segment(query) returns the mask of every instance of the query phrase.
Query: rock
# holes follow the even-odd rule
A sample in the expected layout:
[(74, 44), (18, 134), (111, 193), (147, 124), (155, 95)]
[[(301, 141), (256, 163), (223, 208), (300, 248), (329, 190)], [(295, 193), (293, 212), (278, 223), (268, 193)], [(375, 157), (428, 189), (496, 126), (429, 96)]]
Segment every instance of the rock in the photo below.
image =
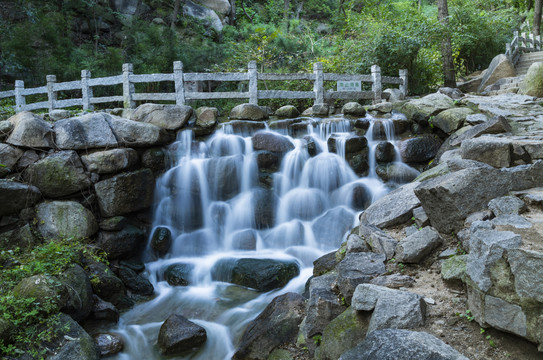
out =
[(318, 276), (322, 275), (334, 269), (338, 262), (335, 251), (334, 251), (320, 257), (313, 262), (313, 275)]
[(231, 11), (231, 7), (229, 1), (227, 0), (195, 0), (195, 2), (210, 9), (214, 11), (218, 14), (223, 17), (229, 15)]
[(151, 238), (151, 247), (158, 255), (162, 257), (162, 256), (166, 255), (170, 248), (172, 243), (172, 235), (170, 230), (165, 227), (160, 226), (154, 229), (153, 234)]
[(432, 122), (433, 126), (441, 130), (450, 135), (457, 130), (461, 128), (466, 120), (466, 117), (474, 112), (469, 108), (451, 108), (440, 113), (434, 117)]
[(264, 150), (272, 152), (278, 152), (280, 153), (287, 152), (294, 149), (294, 146), (291, 141), (287, 138), (272, 132), (263, 131), (265, 132), (258, 132), (252, 137), (252, 141), (254, 150)]
[(441, 265), (441, 276), (444, 280), (449, 281), (456, 280), (460, 281), (464, 281), (466, 276), (466, 271), (467, 261), (468, 255), (457, 255), (444, 260)]
[(256, 159), (259, 170), (262, 171), (274, 172), (278, 170), (280, 163), (280, 159), (278, 155), (272, 152), (266, 151), (258, 151), (256, 154)]
[(468, 124), (473, 126), (477, 125), (482, 124), (488, 121), (488, 119), (487, 115), (480, 113), (476, 114), (471, 114), (467, 116), (466, 117), (465, 122)]
[(222, 22), (218, 15), (211, 9), (201, 6), (195, 4), (189, 0), (186, 0), (183, 6), (183, 13), (185, 16), (189, 16), (201, 21), (206, 25), (211, 28), (218, 33), (222, 32), (223, 26)]
[(424, 260), (427, 255), (428, 255), (441, 244), (441, 238), (438, 232), (431, 227), (426, 227), (421, 230), (416, 232), (405, 239), (399, 242), (396, 248), (396, 257), (399, 262), (410, 263), (418, 263)]
[(63, 272), (59, 277), (59, 279), (65, 287), (67, 292), (67, 299), (62, 311), (70, 316), (75, 320), (79, 322), (87, 318), (93, 309), (93, 295), (90, 280), (83, 268), (77, 264), (73, 264), (70, 268)]
[(3, 249), (10, 250), (14, 250), (18, 248), (24, 251), (29, 251), (41, 242), (39, 240), (34, 231), (28, 223), (22, 227), (9, 231), (4, 232), (0, 234), (0, 245)]
[(351, 253), (346, 255), (344, 259), (336, 266), (337, 276), (334, 286), (343, 297), (346, 304), (351, 304), (351, 299), (355, 290), (359, 284), (368, 283), (375, 277), (381, 275), (386, 271), (384, 263), (386, 259), (385, 254), (368, 253)]
[(421, 204), (418, 198), (415, 194), (414, 190), (421, 183), (415, 182), (403, 186), (395, 190), (384, 196), (372, 204), (361, 216), (360, 220), (362, 224), (367, 224), (374, 225), (380, 228), (384, 228), (405, 223), (411, 219), (412, 215), (412, 210), (420, 206)]
[(370, 314), (359, 312), (350, 307), (329, 323), (324, 330), (321, 338), (320, 345), (316, 350), (315, 359), (319, 360), (328, 359), (333, 360), (337, 359), (347, 350), (358, 344), (365, 336), (369, 323)]
[(113, 0), (112, 5), (114, 10), (125, 16), (129, 18), (135, 15), (139, 15), (142, 10), (142, 0)]
[[(239, 193), (241, 185), (241, 178), (243, 163), (243, 156), (239, 153), (238, 155), (218, 157), (213, 157), (208, 160), (207, 165), (207, 178), (209, 183), (209, 187), (212, 192), (212, 197), (216, 200), (221, 200), (225, 201), (230, 199)], [(228, 182), (224, 180), (228, 178)]]
[(233, 249), (244, 250), (256, 250), (257, 240), (258, 235), (255, 230), (251, 229), (246, 229), (233, 234), (231, 246)]
[(263, 229), (272, 228), (275, 223), (276, 209), (277, 204), (279, 200), (277, 196), (273, 191), (263, 189), (254, 190), (252, 199), (251, 199), (254, 217), (254, 225), (256, 229)]
[(93, 338), (76, 322), (68, 316), (60, 313), (59, 323), (56, 328), (60, 330), (58, 335), (62, 342), (59, 348), (55, 349), (55, 354), (46, 358), (49, 360), (100, 360), (100, 351), (94, 342)]
[(419, 332), (397, 329), (385, 329), (373, 332), (366, 337), (359, 345), (344, 353), (339, 359), (342, 360), (371, 360), (375, 359), (384, 360), (425, 360), (429, 359), (436, 360), (468, 360), (468, 359), (448, 345), (434, 336), (424, 332)]
[(367, 147), (367, 140), (364, 136), (349, 135), (345, 137), (332, 134), (327, 141), (328, 148), (330, 152), (339, 153), (344, 152), (344, 156), (348, 154), (356, 153), (361, 151)]
[(311, 107), (311, 111), (309, 115), (310, 116), (328, 116), (329, 114), (329, 106), (326, 104), (316, 104)]
[(347, 102), (342, 108), (341, 112), (345, 115), (349, 115), (354, 116), (361, 117), (365, 116), (366, 112), (366, 111), (363, 106), (356, 102)]
[(107, 114), (99, 113), (93, 113), (73, 118), (56, 121), (53, 127), (55, 134), (55, 143), (60, 149), (75, 150), (97, 148), (102, 148), (117, 147), (118, 143), (106, 119)]
[(474, 160), (486, 163), (496, 168), (507, 167), (511, 166), (511, 141), (507, 139), (488, 136), (482, 136), (474, 139), (469, 139), (462, 142), (461, 149), (462, 158)]
[(126, 227), (127, 223), (127, 218), (122, 216), (116, 216), (114, 217), (102, 219), (99, 223), (99, 228), (106, 231), (119, 231)]
[(100, 351), (100, 355), (103, 357), (116, 354), (122, 351), (124, 347), (123, 339), (118, 335), (114, 334), (99, 334), (93, 337), (96, 344)]
[(151, 169), (154, 172), (160, 172), (165, 170), (166, 164), (166, 154), (162, 148), (152, 148), (144, 151), (141, 157), (141, 161), (142, 167)]
[(75, 151), (67, 150), (54, 153), (28, 167), (25, 173), (25, 178), (33, 185), (40, 189), (43, 195), (54, 198), (69, 195), (86, 189), (91, 186), (90, 178), (84, 173), (84, 169), (79, 157)]
[(52, 202), (46, 202), (39, 204), (36, 208), (37, 227), (39, 232), (44, 238), (49, 240), (56, 239), (87, 239), (94, 235), (98, 230), (98, 225), (93, 213), (77, 202), (71, 201), (54, 201)]
[(294, 343), (298, 333), (298, 327), (305, 315), (305, 302), (301, 295), (294, 293), (287, 293), (273, 299), (272, 301), (257, 318), (250, 322), (242, 336), (240, 343), (232, 359), (258, 359), (267, 360), (268, 356), (274, 349), (283, 344)]
[(36, 115), (30, 112), (25, 111), (17, 114), (8, 119), (14, 127), (10, 135), (6, 141), (9, 144), (22, 147), (33, 148), (43, 148), (48, 149), (54, 147), (52, 126)]
[(57, 306), (60, 310), (65, 305), (67, 298), (67, 294), (65, 286), (55, 278), (49, 275), (36, 275), (22, 279), (13, 289), (13, 294), (16, 298), (25, 299), (34, 298), (36, 303), (45, 303)]
[(373, 111), (377, 111), (378, 113), (385, 114), (391, 113), (393, 109), (393, 106), (391, 102), (381, 102), (383, 103), (378, 103), (371, 106), (367, 108), (367, 110), (368, 112)]
[(294, 118), (299, 117), (300, 113), (297, 108), (291, 105), (285, 105), (287, 106), (283, 106), (276, 110), (275, 114), (277, 117), (288, 118)]
[(457, 85), (458, 89), (464, 93), (471, 93), (476, 92), (480, 85), (483, 77), (484, 76), (480, 75), (463, 82), (461, 82), (457, 83)]
[(356, 252), (371, 252), (371, 250), (366, 242), (363, 238), (356, 234), (350, 234), (347, 238), (346, 251), (347, 253)]
[(488, 68), (484, 74), (481, 82), (479, 86), (477, 91), (481, 92), (489, 85), (493, 84), (501, 78), (514, 77), (516, 76), (516, 71), (514, 66), (507, 56), (503, 54), (499, 54), (493, 58)]
[(399, 89), (391, 88), (393, 89), (387, 89), (383, 90), (383, 93), (388, 93), (389, 95), (389, 97), (388, 102), (392, 103), (396, 103), (402, 100), (404, 100), (404, 96)]
[(370, 281), (370, 284), (389, 288), (400, 289), (398, 288), (412, 287), (416, 280), (411, 277), (406, 275), (396, 274), (392, 274), (390, 275), (382, 275), (375, 278)]
[(543, 96), (543, 62), (537, 62), (532, 64), (529, 68), (527, 73), (520, 87), (519, 92), (521, 94), (542, 98)]
[(526, 337), (527, 331), (527, 318), (521, 307), (498, 298), (486, 294), (485, 299), (484, 311), (485, 317), (485, 322), (496, 329), (508, 332), (521, 336)]
[(492, 286), (491, 273), (491, 269), (494, 264), (501, 259), (507, 249), (513, 249), (518, 248), (522, 243), (522, 237), (510, 231), (480, 230), (473, 232), (472, 229), (470, 239), (470, 252), (467, 261), (467, 273), (471, 279), (477, 286), (481, 290), (485, 292), (489, 290)]
[(184, 317), (176, 314), (171, 314), (161, 326), (158, 337), (158, 345), (163, 355), (184, 355), (189, 352), (201, 347), (205, 342), (208, 337), (204, 328), (188, 320)]
[(245, 104), (238, 105), (231, 110), (230, 117), (231, 120), (248, 120), (255, 121), (264, 120), (268, 118), (267, 112), (262, 108), (257, 105), (245, 103)]
[(422, 207), (417, 208), (413, 209), (413, 215), (416, 225), (420, 228), (430, 225), (428, 217), (426, 213)]
[(53, 121), (57, 121), (69, 118), (71, 116), (70, 111), (66, 110), (58, 109), (54, 109), (56, 110), (51, 110), (48, 114), (50, 119)]
[(377, 162), (390, 162), (394, 161), (395, 155), (395, 149), (393, 145), (389, 142), (383, 141), (378, 144), (375, 149), (375, 158)]
[(217, 125), (219, 113), (217, 108), (213, 107), (201, 107), (196, 110), (196, 121), (195, 125), (202, 128), (207, 129), (212, 129)]
[(430, 117), (437, 115), (439, 112), (455, 107), (452, 99), (446, 95), (439, 93), (435, 93), (426, 96), (420, 99), (410, 101), (402, 105), (400, 112), (404, 113), (408, 119), (422, 125), (427, 125)]
[(119, 319), (119, 311), (114, 305), (109, 302), (103, 300), (99, 297), (97, 295), (93, 295), (93, 306), (91, 312), (91, 318), (101, 321), (107, 321), (116, 323)]
[(164, 130), (159, 127), (149, 123), (144, 123), (130, 120), (114, 116), (105, 115), (108, 122), (120, 146), (129, 147), (150, 147), (162, 145), (166, 143), (168, 139)]
[(125, 266), (120, 266), (118, 270), (118, 275), (122, 282), (125, 284), (126, 288), (130, 290), (134, 293), (144, 296), (149, 296), (153, 295), (154, 291), (154, 287), (147, 279), (140, 275), (130, 268)]
[(24, 152), (22, 150), (8, 144), (0, 143), (0, 162), (3, 166), (0, 167), (0, 177), (3, 177), (11, 172), (14, 172), (15, 166), (19, 160), (23, 155)]
[(128, 225), (121, 230), (112, 232), (104, 231), (99, 231), (96, 245), (106, 252), (108, 259), (112, 260), (121, 258), (124, 259), (128, 259), (137, 254), (143, 247), (145, 240), (145, 233), (138, 228), (132, 225)]
[(400, 153), (403, 161), (409, 163), (421, 163), (426, 162), (436, 156), (443, 142), (438, 138), (440, 137), (429, 135), (431, 136), (421, 136), (401, 141), (399, 145)]
[(193, 110), (190, 106), (184, 105), (168, 105), (162, 104), (144, 103), (146, 104), (139, 105), (131, 115), (130, 119), (135, 121), (152, 124), (166, 130), (178, 130), (184, 127), (188, 122), (188, 121), (193, 114)]
[(172, 286), (186, 286), (190, 284), (191, 280), (192, 272), (195, 266), (191, 264), (181, 263), (175, 263), (177, 264), (172, 264), (167, 267), (164, 271), (164, 277), (167, 282)]
[(507, 215), (501, 215), (491, 220), (494, 225), (506, 226), (510, 226), (519, 229), (525, 229), (532, 228), (533, 224), (529, 221), (523, 217), (518, 215), (509, 214)]
[[(40, 158), (36, 151), (32, 150), (28, 150), (23, 153), (22, 157), (18, 160), (17, 164), (17, 168), (21, 171), (26, 169), (29, 166), (40, 160)], [(5, 164), (5, 162), (0, 162), (1, 163)], [(3, 170), (0, 170), (0, 174), (1, 172)]]
[(400, 162), (393, 163), (389, 163), (384, 165), (378, 165), (376, 168), (376, 174), (384, 181), (398, 183), (407, 183), (417, 178), (421, 174), (416, 169), (405, 164)]
[(515, 290), (518, 295), (519, 296), (525, 299), (530, 299), (539, 302), (543, 302), (543, 288), (537, 280), (542, 273), (543, 265), (543, 257), (542, 253), (534, 251), (521, 249), (512, 249), (508, 251), (508, 260), (512, 274), (514, 278)]
[(41, 197), (41, 193), (37, 187), (28, 185), (14, 181), (8, 180), (0, 179), (0, 205), (0, 216), (17, 214), (24, 209), (34, 205)]
[(449, 142), (452, 147), (460, 145), (464, 140), (475, 138), (480, 136), (484, 134), (498, 134), (511, 131), (511, 127), (505, 118), (501, 116), (497, 116), (485, 122), (470, 128), (466, 131), (459, 135), (451, 138)]
[(444, 94), (448, 96), (452, 99), (454, 100), (458, 100), (465, 96), (464, 95), (461, 90), (457, 88), (443, 87), (438, 89), (438, 92)]
[(103, 151), (99, 151), (86, 155), (82, 155), (81, 159), (88, 171), (100, 174), (106, 174), (117, 173), (130, 168), (137, 164), (138, 160), (137, 152), (134, 149), (127, 148), (123, 149), (115, 149)]
[(95, 189), (101, 214), (107, 217), (122, 215), (147, 208), (152, 205), (155, 182), (152, 172), (148, 169), (142, 169), (137, 171), (120, 174), (105, 180), (103, 180), (95, 184)]
[(223, 281), (255, 289), (259, 291), (264, 292), (283, 287), (293, 278), (299, 274), (300, 269), (296, 262), (284, 260), (240, 258), (241, 259), (225, 258), (216, 262), (211, 271), (212, 280)]
[(345, 310), (345, 306), (341, 304), (337, 296), (332, 290), (332, 285), (335, 280), (335, 275), (331, 274), (317, 277), (314, 277), (309, 280), (309, 298), (306, 309), (306, 317), (300, 328), (304, 336), (308, 339), (318, 334), (322, 334), (325, 327), (335, 318)]
[(343, 207), (336, 207), (327, 211), (312, 222), (311, 226), (316, 239), (317, 243), (325, 244), (338, 247), (341, 244), (343, 237), (347, 231), (352, 228), (352, 225), (354, 221), (354, 216), (350, 211)]
[(521, 214), (527, 210), (526, 204), (516, 196), (504, 196), (492, 200), (489, 202), (488, 207), (494, 214), (496, 216), (514, 214)]
[(485, 208), (490, 200), (506, 194), (511, 188), (511, 184), (507, 176), (502, 176), (499, 170), (482, 168), (466, 169), (431, 179), (420, 184), (414, 191), (430, 220), (431, 225), (440, 232), (447, 233), (460, 230), (463, 226), (464, 221), (469, 214)]
[(357, 286), (352, 299), (352, 308), (359, 311), (373, 311), (367, 331), (367, 335), (374, 331), (388, 328), (403, 329), (415, 328), (424, 325), (426, 314), (426, 305), (422, 296), (406, 291), (395, 290), (370, 284), (362, 284)]
[(372, 251), (376, 253), (385, 254), (387, 260), (393, 258), (395, 253), (395, 249), (398, 243), (397, 241), (388, 235), (383, 231), (377, 227), (372, 225), (365, 225), (361, 224), (359, 227), (359, 234), (362, 239), (368, 244)]
[(8, 120), (2, 120), (4, 121), (0, 121), (0, 142), (3, 142), (8, 138), (14, 127), (13, 123)]
[(123, 283), (113, 272), (107, 265), (97, 262), (92, 262), (87, 265), (89, 276), (94, 279), (91, 283), (94, 294), (120, 308), (124, 304), (125, 298), (125, 287)]
[(251, 136), (258, 131), (266, 129), (266, 123), (264, 122), (249, 121), (243, 120), (234, 120), (221, 124), (223, 128), (231, 128), (234, 133), (240, 134), (243, 136)]

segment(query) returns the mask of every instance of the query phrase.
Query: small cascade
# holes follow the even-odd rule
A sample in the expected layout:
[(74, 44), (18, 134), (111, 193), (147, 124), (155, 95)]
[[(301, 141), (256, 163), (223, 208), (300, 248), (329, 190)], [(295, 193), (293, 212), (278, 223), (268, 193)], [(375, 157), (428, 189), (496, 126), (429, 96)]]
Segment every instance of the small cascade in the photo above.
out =
[[(159, 257), (149, 246), (145, 255), (147, 275), (155, 290), (155, 297), (123, 314), (117, 328), (109, 330), (122, 336), (126, 345), (124, 351), (114, 359), (164, 359), (155, 345), (162, 322), (172, 313), (183, 315), (206, 330), (208, 339), (202, 349), (185, 357), (192, 359), (230, 359), (248, 322), (255, 318), (274, 297), (290, 291), (301, 292), (312, 273), (312, 262), (323, 254), (337, 249), (350, 229), (357, 224), (358, 214), (390, 189), (376, 175), (375, 151), (379, 141), (386, 140), (394, 146), (394, 163), (400, 159), (391, 121), (370, 118), (371, 125), (366, 136), (369, 150), (359, 150), (369, 157), (369, 177), (358, 177), (347, 161), (346, 140), (353, 136), (350, 120), (339, 117), (319, 121), (310, 118), (296, 121), (296, 139), (288, 128), (272, 132), (267, 126), (232, 122), (223, 125), (206, 141), (196, 141), (191, 130), (181, 132), (176, 142), (169, 147), (170, 168), (157, 182), (153, 231), (169, 231), (172, 241), (170, 249)], [(233, 285), (230, 274), (235, 264), (241, 261), (257, 264), (262, 261), (275, 261), (298, 268), (297, 274), (280, 286), (266, 287)], [(268, 153), (279, 158), (280, 164), (268, 183), (262, 180), (263, 171), (257, 159), (263, 150), (254, 150), (252, 136), (259, 131), (279, 140), (293, 150)], [(169, 282), (172, 272), (184, 279), (186, 286), (176, 286)], [(328, 142), (332, 136), (335, 140), (335, 151), (330, 151)]]

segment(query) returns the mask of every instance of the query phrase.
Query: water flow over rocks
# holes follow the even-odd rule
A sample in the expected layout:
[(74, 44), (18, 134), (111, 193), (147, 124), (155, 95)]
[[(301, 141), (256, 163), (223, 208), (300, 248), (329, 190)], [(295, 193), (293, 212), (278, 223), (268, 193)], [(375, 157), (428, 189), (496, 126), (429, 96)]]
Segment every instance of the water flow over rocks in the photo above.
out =
[[(191, 359), (230, 359), (248, 322), (254, 319), (274, 297), (291, 292), (301, 292), (312, 271), (313, 261), (327, 252), (337, 249), (357, 221), (357, 213), (388, 192), (388, 188), (376, 175), (375, 149), (382, 142), (389, 144), (390, 163), (414, 171), (401, 163), (393, 129), (393, 120), (376, 120), (369, 115), (363, 120), (370, 123), (366, 138), (356, 134), (351, 127), (351, 121), (342, 117), (320, 120), (301, 118), (274, 122), (274, 131), (261, 127), (262, 123), (247, 124), (237, 121), (225, 124), (205, 142), (195, 140), (191, 130), (180, 132), (176, 143), (170, 146), (170, 168), (157, 182), (153, 229), (146, 254), (146, 273), (155, 290), (155, 299), (138, 305), (123, 315), (115, 332), (123, 337), (126, 345), (118, 359), (160, 359), (162, 355), (155, 345), (163, 321), (172, 315), (189, 319), (191, 324), (204, 329), (208, 339), (189, 355)], [(401, 182), (409, 177), (393, 175), (394, 181)]]

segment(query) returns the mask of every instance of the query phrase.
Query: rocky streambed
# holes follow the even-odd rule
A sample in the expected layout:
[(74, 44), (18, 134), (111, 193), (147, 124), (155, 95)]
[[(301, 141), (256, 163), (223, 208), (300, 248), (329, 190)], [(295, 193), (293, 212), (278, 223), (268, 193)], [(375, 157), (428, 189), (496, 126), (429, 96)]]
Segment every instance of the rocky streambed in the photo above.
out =
[[(56, 237), (85, 238), (108, 253), (109, 266), (89, 259), (68, 271), (77, 275), (77, 289), (62, 276), (55, 279), (68, 291), (61, 308), (73, 333), (55, 346), (53, 358), (79, 352), (82, 358), (97, 358), (99, 351), (119, 352), (124, 340), (126, 354), (147, 354), (132, 342), (144, 342), (152, 357), (170, 353), (188, 357), (254, 359), (346, 359), (395, 358), (414, 359), (432, 355), (442, 359), (537, 358), (542, 314), (540, 280), (543, 257), (540, 231), (543, 171), (542, 133), (543, 109), (537, 99), (511, 93), (493, 97), (466, 96), (449, 89), (416, 100), (379, 104), (366, 111), (355, 105), (344, 108), (345, 116), (319, 118), (307, 112), (300, 117), (289, 107), (288, 120), (263, 123), (267, 111), (247, 105), (232, 111), (230, 123), (218, 124), (214, 108), (199, 109), (194, 116), (191, 108), (146, 104), (124, 117), (101, 113), (48, 121), (26, 112), (0, 124), (1, 137), (0, 236), (3, 248), (30, 247)], [(237, 273), (244, 267), (278, 271), (276, 283)], [(31, 277), (20, 283), (16, 296), (23, 297), (43, 281)], [(196, 143), (191, 136), (208, 136), (218, 125), (222, 134)], [(190, 204), (185, 211), (173, 205), (175, 197)], [(2, 327), (2, 339), (10, 340), (10, 324)], [(176, 345), (188, 333), (191, 339), (180, 351)], [(252, 209), (249, 222), (238, 216), (246, 208)], [(139, 321), (146, 310), (160, 317)], [(98, 348), (73, 319), (95, 337)], [(210, 289), (210, 284), (241, 284)], [(116, 326), (120, 311), (131, 308)], [(163, 147), (169, 143), (173, 152), (166, 156)], [(127, 330), (134, 320), (136, 335)], [(166, 310), (167, 302), (178, 310)]]

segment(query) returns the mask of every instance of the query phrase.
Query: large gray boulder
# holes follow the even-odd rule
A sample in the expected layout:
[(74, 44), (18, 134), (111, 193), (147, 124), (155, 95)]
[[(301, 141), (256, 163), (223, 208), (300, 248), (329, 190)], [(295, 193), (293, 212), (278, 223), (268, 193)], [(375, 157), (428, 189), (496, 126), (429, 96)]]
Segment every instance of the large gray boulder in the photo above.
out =
[(69, 316), (61, 313), (59, 319), (59, 325), (56, 327), (59, 332), (58, 337), (61, 342), (55, 350), (54, 355), (47, 357), (48, 360), (100, 360), (100, 351), (93, 339), (80, 325)]
[(53, 133), (51, 125), (36, 115), (30, 112), (21, 112), (11, 117), (9, 120), (13, 125), (13, 129), (6, 142), (12, 145), (30, 148), (54, 148), (53, 137)]
[(22, 156), (24, 152), (18, 148), (4, 143), (0, 143), (0, 164), (4, 165), (0, 167), (0, 177), (3, 177), (11, 172), (13, 172), (17, 163)]
[(29, 183), (39, 188), (44, 196), (54, 198), (69, 195), (87, 189), (91, 186), (91, 179), (85, 174), (83, 166), (77, 152), (70, 150), (66, 150), (52, 154), (41, 160), (29, 166), (25, 172), (25, 177)]
[(107, 174), (120, 172), (129, 169), (137, 163), (138, 159), (138, 153), (133, 149), (125, 148), (123, 149), (115, 149), (95, 152), (87, 155), (82, 155), (81, 159), (88, 171), (100, 174)]
[(496, 216), (504, 215), (519, 214), (523, 213), (527, 209), (526, 204), (524, 201), (515, 196), (505, 196), (503, 197), (495, 198), (489, 202), (488, 207), (494, 214)]
[(298, 327), (305, 315), (305, 302), (301, 295), (294, 293), (287, 293), (273, 299), (272, 301), (255, 320), (249, 323), (241, 339), (240, 344), (232, 359), (255, 359), (266, 360), (271, 352), (280, 345), (287, 343), (294, 343), (298, 333)]
[(479, 86), (477, 91), (481, 92), (489, 85), (493, 84), (500, 79), (510, 77), (516, 77), (516, 71), (514, 66), (511, 61), (507, 56), (503, 54), (499, 54), (493, 58), (488, 68), (484, 74), (481, 82)]
[(133, 147), (151, 147), (165, 144), (167, 141), (167, 136), (163, 129), (153, 124), (139, 122), (109, 115), (105, 116), (120, 146)]
[(510, 132), (512, 129), (510, 125), (506, 119), (502, 116), (496, 116), (491, 119), (487, 121), (480, 124), (474, 126), (468, 129), (457, 136), (453, 134), (449, 140), (449, 144), (454, 147), (459, 145), (465, 140), (475, 138), (480, 136), (484, 134), (498, 134), (508, 132)]
[(450, 135), (451, 134), (462, 127), (468, 115), (473, 114), (473, 110), (469, 108), (465, 107), (459, 108), (452, 108), (444, 111), (435, 116), (432, 122), (433, 126), (441, 130)]
[(71, 316), (74, 320), (79, 321), (87, 318), (91, 312), (93, 307), (93, 296), (92, 287), (88, 276), (81, 266), (74, 264), (60, 275), (59, 279), (65, 286), (68, 294), (66, 303), (62, 310), (65, 313)]
[(542, 98), (543, 96), (543, 62), (537, 62), (532, 64), (529, 68), (527, 73), (520, 87), (519, 92), (521, 94)]
[(301, 114), (300, 113), (296, 107), (291, 105), (285, 105), (276, 110), (275, 115), (282, 118), (287, 118), (292, 119), (297, 117)]
[(421, 230), (414, 233), (398, 243), (396, 250), (397, 261), (407, 263), (418, 263), (422, 261), (436, 248), (441, 244), (441, 236), (436, 230), (431, 227), (425, 227)]
[(434, 116), (443, 111), (454, 107), (454, 103), (452, 99), (446, 95), (437, 92), (426, 96), (420, 99), (413, 100), (406, 103), (402, 106), (400, 112), (404, 113), (409, 121), (411, 120), (422, 125), (427, 125), (430, 117)]
[(469, 214), (484, 209), (490, 200), (504, 195), (513, 188), (509, 176), (503, 176), (498, 169), (475, 168), (461, 170), (431, 179), (420, 184), (414, 191), (429, 219), (432, 226), (442, 233), (448, 233), (462, 229), (464, 221)]
[(252, 137), (252, 141), (254, 150), (264, 150), (272, 152), (277, 152), (281, 153), (290, 151), (290, 150), (294, 149), (294, 144), (286, 137), (277, 134), (272, 132), (265, 131), (263, 132), (258, 132)]
[(530, 250), (518, 249), (512, 249), (508, 251), (508, 260), (514, 280), (515, 290), (520, 297), (543, 303), (543, 287), (540, 281), (538, 281), (543, 274), (543, 253)]
[(0, 216), (16, 214), (21, 210), (25, 208), (32, 207), (41, 197), (41, 193), (37, 187), (28, 185), (14, 181), (0, 179), (0, 205)]
[(195, 0), (195, 2), (210, 9), (214, 11), (219, 15), (224, 17), (229, 15), (231, 11), (231, 7), (229, 1), (227, 0)]
[(341, 112), (345, 115), (357, 116), (361, 117), (365, 116), (366, 112), (365, 108), (363, 106), (356, 102), (348, 102), (342, 107)]
[(373, 331), (388, 328), (406, 329), (419, 327), (424, 325), (426, 313), (426, 304), (422, 296), (411, 292), (391, 289), (371, 284), (360, 284), (354, 293), (351, 306), (356, 310), (361, 311), (373, 311), (367, 331), (367, 335)]
[(216, 31), (220, 33), (223, 29), (223, 25), (221, 20), (217, 14), (212, 9), (195, 4), (189, 0), (186, 0), (183, 7), (183, 13), (187, 16), (195, 18), (203, 22), (208, 26), (213, 28)]
[(509, 167), (512, 161), (511, 156), (512, 145), (509, 139), (490, 136), (483, 136), (463, 141), (461, 145), (461, 154), (463, 159), (473, 160), (485, 163), (497, 168), (505, 167)]
[(375, 226), (371, 225), (367, 225), (361, 224), (359, 227), (359, 235), (370, 248), (372, 252), (378, 253), (385, 254), (387, 260), (388, 260), (394, 257), (395, 251), (398, 241), (393, 238), (380, 229)]
[(419, 136), (401, 141), (399, 145), (401, 158), (404, 162), (411, 163), (424, 163), (436, 156), (442, 144), (441, 139), (434, 135), (432, 136)]
[(231, 110), (230, 117), (231, 120), (251, 120), (253, 121), (264, 120), (268, 118), (268, 115), (264, 108), (257, 105), (245, 103), (238, 105)]
[(192, 322), (180, 315), (172, 314), (166, 320), (161, 327), (158, 336), (158, 345), (163, 355), (185, 355), (190, 352), (203, 346), (207, 339), (207, 335), (204, 328)]
[(318, 243), (331, 245), (337, 247), (341, 244), (343, 237), (349, 229), (351, 229), (354, 222), (354, 217), (352, 213), (344, 207), (336, 207), (327, 211), (312, 222), (311, 227)]
[(217, 124), (219, 113), (217, 108), (213, 107), (199, 107), (196, 111), (196, 121), (195, 126), (206, 129), (210, 129), (214, 128)]
[(14, 127), (14, 124), (8, 120), (2, 120), (4, 121), (0, 121), (0, 141), (3, 142), (8, 138)]
[(432, 335), (424, 332), (416, 332), (407, 330), (395, 329), (385, 329), (372, 332), (357, 346), (341, 355), (340, 360), (431, 360), (469, 360), (464, 356), (451, 347)]
[(97, 246), (106, 252), (108, 259), (112, 260), (122, 258), (127, 259), (137, 254), (144, 244), (146, 239), (145, 232), (135, 226), (129, 225), (118, 231), (100, 231), (98, 235)]
[(386, 258), (384, 254), (370, 253), (349, 253), (344, 258), (336, 267), (337, 276), (334, 287), (342, 296), (346, 304), (351, 304), (351, 300), (358, 285), (368, 283), (374, 278), (385, 273), (386, 270), (384, 262)]
[(360, 220), (362, 224), (367, 224), (374, 225), (380, 228), (384, 228), (402, 224), (411, 219), (413, 210), (421, 205), (419, 198), (415, 194), (414, 190), (421, 183), (417, 182), (413, 182), (405, 185), (391, 192), (378, 200), (369, 207), (366, 210), (361, 216)]
[(98, 224), (92, 212), (81, 205), (80, 203), (72, 201), (55, 201), (51, 202), (46, 202), (39, 204), (36, 208), (36, 216), (38, 223), (38, 230), (45, 239), (70, 239), (68, 238), (80, 239), (89, 238), (98, 231)]
[(183, 105), (171, 105), (147, 103), (137, 107), (135, 111), (131, 114), (130, 119), (140, 122), (149, 123), (164, 129), (171, 130), (176, 130), (180, 129), (186, 125), (193, 113), (193, 109), (189, 106)]
[(144, 209), (152, 205), (154, 188), (154, 178), (152, 172), (148, 169), (143, 169), (137, 171), (120, 174), (108, 179), (99, 182), (95, 184), (95, 189), (101, 214), (108, 217), (125, 214)]
[(61, 120), (55, 122), (53, 128), (55, 132), (55, 143), (61, 149), (67, 149), (74, 150), (106, 147), (117, 147), (118, 143), (103, 113), (93, 113), (73, 118)]

